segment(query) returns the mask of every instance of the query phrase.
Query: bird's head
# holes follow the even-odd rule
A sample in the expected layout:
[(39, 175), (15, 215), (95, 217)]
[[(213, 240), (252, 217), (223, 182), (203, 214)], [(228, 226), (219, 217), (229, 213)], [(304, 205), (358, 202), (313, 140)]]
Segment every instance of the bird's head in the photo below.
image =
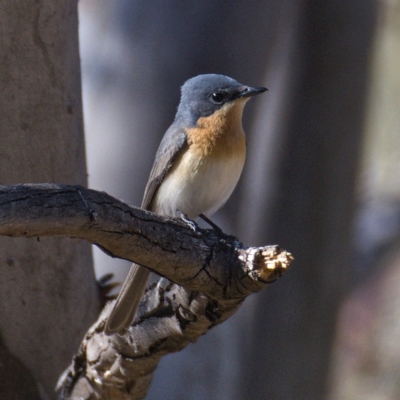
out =
[(194, 126), (199, 118), (210, 116), (229, 103), (235, 102), (239, 100), (243, 102), (252, 96), (259, 94), (267, 90), (265, 87), (254, 87), (243, 85), (234, 79), (224, 75), (212, 74), (206, 74), (197, 76), (186, 81), (181, 89), (181, 98), (177, 114), (177, 118), (182, 119)]

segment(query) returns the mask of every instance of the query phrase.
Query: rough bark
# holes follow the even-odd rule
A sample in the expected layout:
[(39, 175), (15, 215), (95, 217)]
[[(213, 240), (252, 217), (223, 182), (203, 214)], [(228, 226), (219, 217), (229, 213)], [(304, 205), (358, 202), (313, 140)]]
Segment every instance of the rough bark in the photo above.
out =
[(106, 307), (96, 323), (88, 332), (70, 368), (60, 382), (61, 398), (139, 399), (144, 397), (151, 382), (152, 373), (163, 355), (178, 351), (233, 314), (248, 295), (258, 291), (277, 278), (289, 265), (292, 259), (291, 255), (275, 246), (259, 248), (246, 248), (235, 238), (213, 230), (201, 230), (193, 222), (162, 217), (147, 211), (131, 207), (105, 194), (79, 187), (46, 184), (34, 185), (0, 186), (0, 235), (29, 237), (59, 235), (84, 239), (99, 246), (111, 256), (124, 258), (141, 264), (176, 283), (163, 279), (148, 290), (134, 324), (125, 336), (108, 336), (103, 333), (104, 324), (111, 307)]

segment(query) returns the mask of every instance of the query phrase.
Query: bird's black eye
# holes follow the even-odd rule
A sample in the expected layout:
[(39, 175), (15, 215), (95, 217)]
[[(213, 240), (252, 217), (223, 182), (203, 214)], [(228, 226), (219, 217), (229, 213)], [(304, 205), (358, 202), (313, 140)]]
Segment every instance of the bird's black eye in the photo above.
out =
[(224, 95), (223, 94), (219, 92), (214, 92), (216, 93), (212, 93), (211, 98), (213, 102), (217, 104), (221, 104), (222, 103), (224, 99)]

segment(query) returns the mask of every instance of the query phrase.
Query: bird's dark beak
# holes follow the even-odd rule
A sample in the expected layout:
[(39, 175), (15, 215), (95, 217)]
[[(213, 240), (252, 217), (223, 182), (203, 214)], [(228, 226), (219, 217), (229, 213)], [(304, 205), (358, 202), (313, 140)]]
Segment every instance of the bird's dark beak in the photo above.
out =
[(238, 97), (241, 98), (247, 97), (251, 97), (264, 92), (268, 90), (267, 88), (263, 87), (254, 87), (244, 86), (240, 88)]

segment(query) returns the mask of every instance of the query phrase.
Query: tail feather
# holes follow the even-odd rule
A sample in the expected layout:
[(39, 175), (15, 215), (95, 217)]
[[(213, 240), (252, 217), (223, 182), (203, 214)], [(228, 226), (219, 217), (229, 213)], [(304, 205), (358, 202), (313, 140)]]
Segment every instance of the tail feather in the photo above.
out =
[(105, 329), (105, 333), (109, 335), (116, 333), (123, 335), (128, 330), (134, 318), (144, 292), (148, 283), (151, 272), (147, 269), (137, 264), (133, 264), (130, 270), (116, 301), (107, 321)]

